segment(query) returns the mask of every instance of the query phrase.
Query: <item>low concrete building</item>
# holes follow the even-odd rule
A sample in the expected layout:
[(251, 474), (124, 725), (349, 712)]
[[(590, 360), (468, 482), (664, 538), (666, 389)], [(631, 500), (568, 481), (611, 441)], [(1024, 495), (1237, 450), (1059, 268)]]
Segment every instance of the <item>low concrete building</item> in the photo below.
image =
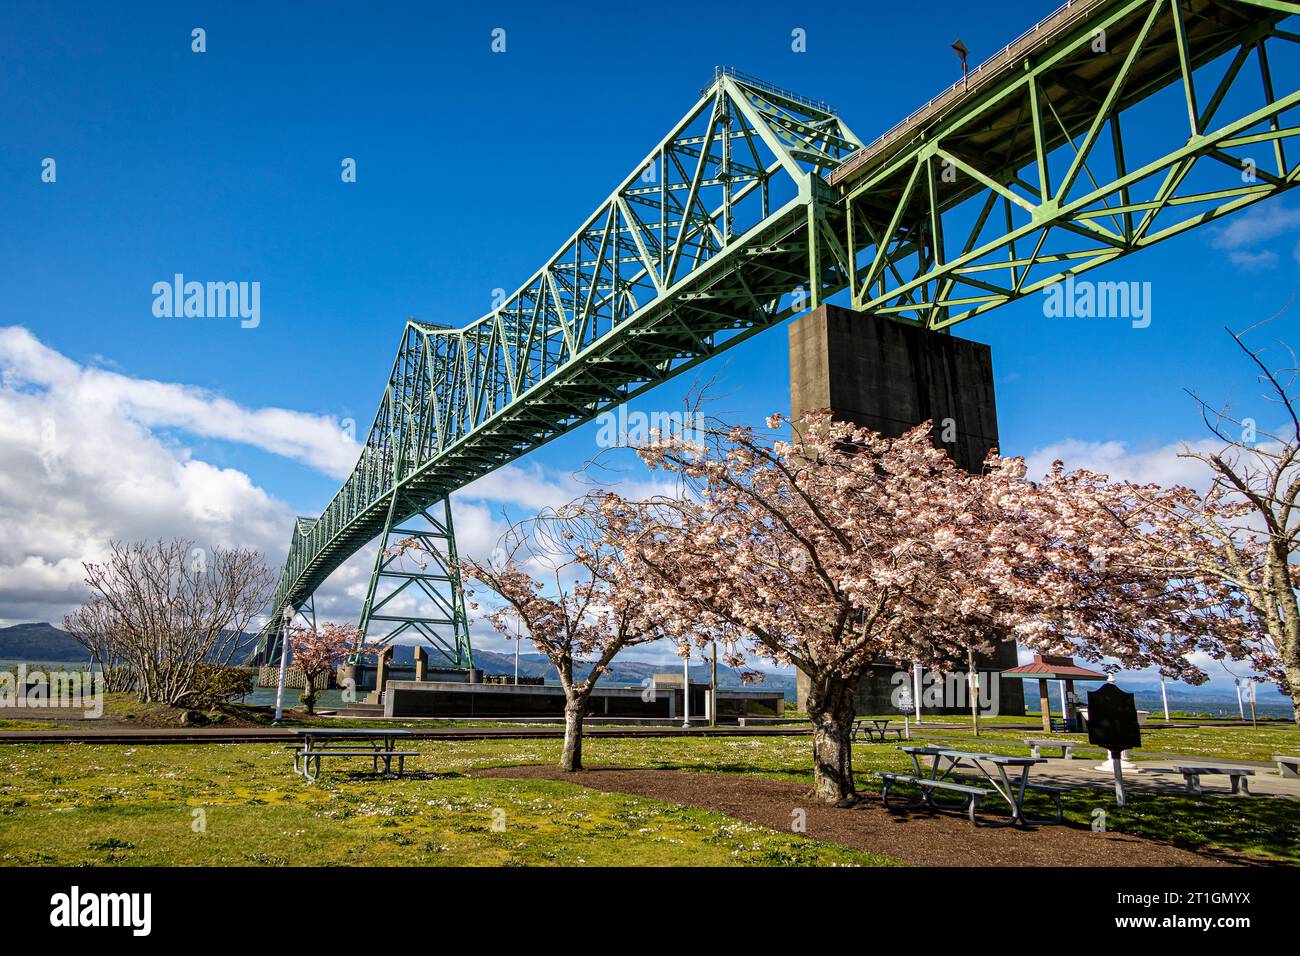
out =
[[(564, 711), (564, 690), (557, 685), (524, 685), (429, 681), (391, 680), (386, 683), (383, 695), (384, 717), (553, 718), (562, 716)], [(684, 711), (679, 677), (677, 688), (651, 682), (651, 686), (596, 686), (592, 694), (591, 717), (680, 719)], [(781, 691), (719, 689), (718, 694), (718, 720), (729, 722), (741, 717), (780, 716), (783, 711), (784, 697)], [(691, 719), (703, 721), (708, 719), (709, 696), (707, 685), (691, 684)]]

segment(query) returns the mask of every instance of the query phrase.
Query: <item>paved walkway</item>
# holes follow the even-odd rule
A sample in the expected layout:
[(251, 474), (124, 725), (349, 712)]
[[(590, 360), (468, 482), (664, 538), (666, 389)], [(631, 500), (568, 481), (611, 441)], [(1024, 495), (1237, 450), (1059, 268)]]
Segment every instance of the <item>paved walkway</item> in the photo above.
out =
[[(1144, 760), (1135, 762), (1140, 772), (1123, 772), (1125, 790), (1186, 794), (1183, 775), (1171, 768), (1176, 764), (1201, 764), (1243, 766), (1257, 771), (1247, 782), (1252, 795), (1282, 796), (1300, 800), (1300, 779), (1281, 778), (1275, 765), (1237, 760), (1208, 759), (1191, 757), (1176, 757), (1166, 760)], [(1035, 765), (1031, 772), (1031, 782), (1103, 789), (1113, 792), (1114, 776), (1110, 770), (1101, 771), (1096, 769), (1101, 763), (1097, 758), (1076, 758), (1071, 760), (1048, 758), (1047, 763)], [(1201, 776), (1201, 787), (1206, 794), (1231, 793), (1228, 776)], [(1243, 800), (1252, 797), (1240, 795)]]
[[(0, 730), (0, 743), (113, 743), (142, 744), (165, 743), (243, 743), (282, 742), (293, 737), (288, 729), (267, 728), (116, 728), (37, 730)], [(805, 736), (811, 733), (809, 729), (723, 726), (714, 728), (620, 727), (587, 726), (584, 731), (584, 736), (605, 738), (742, 736), (755, 737)], [(563, 727), (459, 727), (407, 728), (410, 739), (446, 740), (461, 739), (563, 739)]]

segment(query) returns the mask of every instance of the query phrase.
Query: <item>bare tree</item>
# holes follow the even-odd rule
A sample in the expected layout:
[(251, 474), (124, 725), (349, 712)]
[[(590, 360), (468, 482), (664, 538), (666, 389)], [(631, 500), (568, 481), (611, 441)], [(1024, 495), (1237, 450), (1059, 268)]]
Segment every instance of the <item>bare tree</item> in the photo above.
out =
[(111, 617), (116, 655), (132, 672), (140, 699), (183, 708), (204, 689), (195, 683), (196, 668), (202, 663), (227, 665), (240, 647), (244, 630), (269, 599), (274, 580), (260, 553), (246, 548), (197, 549), (192, 541), (180, 539), (152, 544), (111, 542), (109, 558), (102, 564), (85, 563), (87, 585), (103, 609), (94, 613)]
[(109, 693), (124, 692), (132, 689), (134, 682), (132, 671), (125, 665), (123, 656), (122, 625), (108, 604), (101, 597), (95, 597), (63, 618), (64, 630), (88, 652), (102, 674), (104, 690)]
[(1300, 727), (1300, 609), (1295, 588), (1300, 584), (1300, 567), (1291, 560), (1300, 542), (1300, 425), (1296, 388), (1300, 370), (1294, 351), (1284, 346), (1289, 360), (1275, 368), (1263, 359), (1264, 349), (1250, 348), (1244, 336), (1273, 320), (1276, 316), (1239, 333), (1227, 332), (1257, 370), (1257, 378), (1279, 422), (1272, 431), (1261, 428), (1255, 418), (1235, 415), (1228, 405), (1215, 406), (1189, 391), (1220, 448), (1207, 451), (1186, 447), (1180, 456), (1204, 463), (1214, 475), (1209, 490), (1202, 495), (1185, 488), (1147, 496), (1147, 521), (1138, 531), (1154, 559), (1164, 562), (1167, 571), (1197, 579), (1227, 595), (1216, 601), (1219, 614), (1233, 618), (1239, 625), (1234, 636), (1206, 638), (1201, 647), (1219, 659), (1249, 660), (1254, 669), (1292, 697)]

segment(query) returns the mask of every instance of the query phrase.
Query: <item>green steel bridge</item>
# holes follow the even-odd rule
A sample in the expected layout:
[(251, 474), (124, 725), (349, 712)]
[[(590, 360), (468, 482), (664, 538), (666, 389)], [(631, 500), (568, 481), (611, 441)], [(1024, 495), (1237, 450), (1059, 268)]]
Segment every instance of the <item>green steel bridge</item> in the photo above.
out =
[[(343, 561), (376, 538), (380, 544), (361, 617), (363, 631), (422, 636), (450, 668), (473, 666), (448, 498), (456, 489), (747, 338), (839, 294), (852, 308), (938, 331), (1283, 192), (1298, 182), (1295, 111), (1300, 100), (1300, 3), (1283, 0), (1072, 0), (872, 142), (862, 142), (829, 105), (721, 67), (695, 104), (547, 261), (492, 312), (461, 328), (408, 320), (372, 426), (355, 469), (318, 518), (298, 518), (258, 655), (267, 662), (279, 657), (279, 619), (285, 606), (314, 617), (312, 594)], [(416, 536), (437, 556), (426, 567), (414, 569), (386, 549), (388, 541)], [(431, 610), (411, 613), (411, 596)]]

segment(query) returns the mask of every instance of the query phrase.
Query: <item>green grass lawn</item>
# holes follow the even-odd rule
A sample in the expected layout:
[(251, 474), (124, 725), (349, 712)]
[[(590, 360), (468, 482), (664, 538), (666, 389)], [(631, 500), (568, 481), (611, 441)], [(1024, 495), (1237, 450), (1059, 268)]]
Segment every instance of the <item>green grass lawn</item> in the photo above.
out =
[[(603, 794), (565, 783), (469, 778), (463, 772), (480, 767), (553, 762), (560, 746), (556, 740), (414, 741), (423, 756), (407, 763), (417, 774), (395, 781), (334, 769), (312, 785), (291, 774), (289, 753), (278, 745), (0, 745), (0, 864), (265, 864), (269, 865), (390, 864), (487, 865), (536, 864), (784, 864), (882, 864), (890, 860), (745, 824), (719, 814), (629, 796)], [(1283, 799), (1131, 795), (1129, 808), (1118, 810), (1109, 792), (1078, 790), (1066, 802), (1069, 821), (1086, 826), (1101, 808), (1111, 830), (1256, 853), (1300, 864), (1300, 803)], [(810, 784), (810, 742), (806, 737), (588, 739), (586, 763), (747, 774)], [(911, 767), (893, 745), (857, 745), (854, 760), (862, 789), (876, 789), (873, 771)], [(207, 830), (195, 832), (199, 816)]]
[(539, 865), (887, 865), (893, 860), (750, 825), (716, 813), (554, 782), (475, 779), (460, 774), (469, 767), (554, 759), (556, 747), (491, 741), (458, 743), (424, 742), (417, 746), (429, 755), (413, 763), (417, 773), (395, 780), (335, 770), (313, 785), (291, 774), (288, 751), (276, 745), (172, 745), (129, 747), (118, 745), (0, 745), (0, 863), (8, 865)]

